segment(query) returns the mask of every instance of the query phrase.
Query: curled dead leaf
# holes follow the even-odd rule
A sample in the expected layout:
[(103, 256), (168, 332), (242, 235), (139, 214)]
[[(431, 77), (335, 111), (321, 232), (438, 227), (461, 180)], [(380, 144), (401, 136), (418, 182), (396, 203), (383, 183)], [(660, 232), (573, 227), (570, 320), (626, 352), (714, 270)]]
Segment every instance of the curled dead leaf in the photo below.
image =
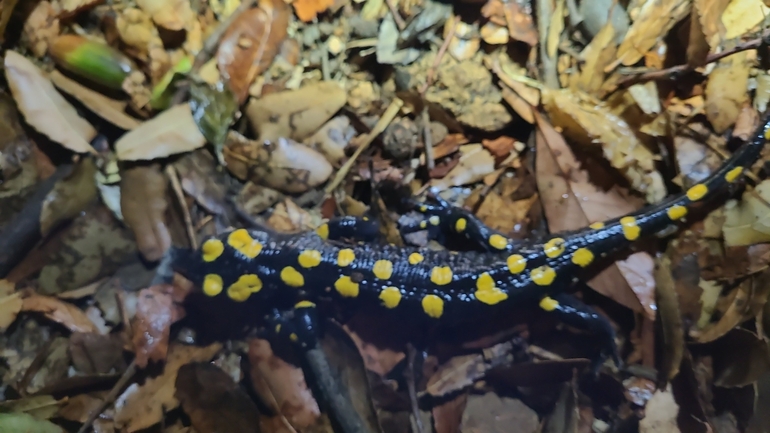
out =
[(158, 163), (148, 166), (137, 166), (126, 170), (122, 173), (121, 184), (121, 210), (126, 223), (133, 231), (140, 250), (145, 258), (150, 261), (159, 260), (171, 245), (171, 237), (165, 222), (165, 214), (168, 204), (166, 199), (167, 179), (161, 172)]
[(234, 131), (230, 131), (224, 153), (227, 167), (235, 176), (243, 180), (250, 180), (256, 183), (287, 193), (301, 193), (319, 185), (327, 180), (332, 172), (332, 166), (322, 155), (306, 146), (289, 139), (281, 138), (274, 142), (263, 142), (255, 140), (250, 140)]
[(206, 139), (200, 131), (194, 119), (189, 105), (185, 103), (177, 105), (161, 113), (152, 119), (147, 121), (125, 134), (116, 142), (115, 147), (118, 159), (126, 161), (151, 160), (198, 149), (206, 144)]
[(237, 18), (228, 28), (221, 41), (216, 55), (218, 67), (223, 76), (227, 77), (230, 88), (238, 101), (239, 105), (243, 103), (248, 96), (249, 89), (255, 78), (269, 67), (279, 50), (283, 41), (287, 35), (287, 30), (290, 16), (289, 7), (283, 0), (266, 0), (261, 2), (260, 7), (250, 9), (241, 14)]
[(76, 110), (53, 86), (50, 81), (37, 66), (23, 56), (13, 51), (7, 51), (4, 62), (6, 78), (15, 100), (27, 123), (41, 133), (70, 150), (79, 153), (97, 153), (89, 143), (98, 134), (93, 126), (77, 114)]
[(149, 360), (158, 361), (163, 361), (167, 356), (170, 328), (173, 323), (183, 317), (184, 313), (180, 307), (174, 304), (172, 293), (174, 287), (170, 285), (156, 285), (140, 291), (136, 308), (136, 315), (132, 323), (133, 333), (133, 344), (136, 354), (135, 361), (138, 367), (145, 368)]
[(47, 318), (64, 326), (73, 332), (96, 333), (100, 333), (95, 324), (88, 318), (84, 312), (75, 306), (54, 297), (38, 295), (33, 295), (24, 299), (21, 311), (42, 313)]
[(309, 136), (316, 131), (346, 104), (346, 91), (334, 82), (319, 82), (304, 86), (299, 89), (273, 93), (249, 102), (246, 113), (253, 128), (258, 132), (260, 140), (274, 141), (282, 137), (286, 137), (295, 140), (302, 140)]

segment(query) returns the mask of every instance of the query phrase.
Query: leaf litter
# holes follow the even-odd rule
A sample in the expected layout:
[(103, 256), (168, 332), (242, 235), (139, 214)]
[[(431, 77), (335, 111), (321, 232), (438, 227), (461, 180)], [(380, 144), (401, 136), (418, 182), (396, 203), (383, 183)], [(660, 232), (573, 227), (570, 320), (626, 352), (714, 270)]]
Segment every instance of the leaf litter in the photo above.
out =
[[(768, 77), (763, 65), (766, 5), (761, 0), (610, 2), (485, 2), (452, 5), (426, 0), (324, 1), (143, 0), (135, 2), (65, 1), (5, 2), (0, 9), (0, 32), (13, 44), (3, 57), (8, 89), (30, 133), (23, 146), (12, 127), (0, 142), (0, 208), (18, 218), (0, 218), (0, 236), (24, 248), (10, 259), (0, 256), (1, 431), (63, 431), (67, 429), (189, 431), (332, 431), (329, 407), (313, 393), (314, 382), (279, 345), (257, 338), (236, 338), (226, 346), (206, 342), (223, 330), (243, 329), (250, 311), (237, 314), (219, 303), (195, 307), (195, 289), (179, 277), (170, 285), (154, 281), (169, 248), (197, 245), (202, 237), (256, 221), (282, 233), (313, 229), (335, 213), (378, 214), (392, 241), (403, 241), (390, 233), (397, 218), (370, 190), (387, 179), (417, 194), (431, 187), (448, 201), (470, 209), (487, 224), (519, 240), (575, 229), (656, 203), (708, 176), (754, 129), (767, 104)], [(478, 324), (459, 333), (456, 341), (430, 340), (423, 359), (409, 355), (416, 331), (376, 311), (359, 311), (326, 336), (324, 346), (357, 410), (373, 431), (505, 431), (574, 430), (713, 431), (750, 425), (770, 429), (754, 400), (766, 401), (770, 359), (767, 345), (770, 185), (759, 175), (746, 190), (677, 233), (667, 233), (612, 263), (589, 280), (581, 298), (612, 320), (627, 368), (603, 367), (596, 382), (586, 382), (573, 372), (585, 370), (590, 336), (551, 328), (534, 312), (513, 313), (517, 325)], [(76, 169), (59, 176), (57, 169), (70, 164)]]

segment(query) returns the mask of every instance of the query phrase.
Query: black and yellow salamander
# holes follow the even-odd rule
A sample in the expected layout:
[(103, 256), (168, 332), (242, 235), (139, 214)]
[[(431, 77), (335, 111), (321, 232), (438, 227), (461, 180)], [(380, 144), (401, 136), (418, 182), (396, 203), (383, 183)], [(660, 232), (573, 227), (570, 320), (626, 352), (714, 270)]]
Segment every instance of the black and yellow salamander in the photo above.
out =
[[(321, 298), (358, 305), (362, 303), (379, 304), (384, 309), (422, 317), (438, 324), (454, 324), (488, 319), (492, 315), (525, 305), (538, 306), (569, 325), (596, 333), (604, 340), (602, 358), (616, 357), (613, 332), (607, 320), (576, 299), (563, 293), (593, 267), (600, 266), (601, 258), (611, 257), (641, 238), (663, 232), (685, 220), (696, 204), (715, 200), (722, 193), (734, 191), (743, 174), (758, 158), (764, 145), (770, 138), (770, 117), (766, 117), (751, 139), (706, 180), (658, 204), (610, 221), (594, 223), (581, 230), (553, 234), (542, 240), (515, 241), (487, 227), (468, 211), (448, 205), (440, 200), (413, 206), (426, 216), (419, 224), (403, 227), (402, 233), (425, 229), (435, 238), (447, 233), (466, 237), (477, 251), (452, 252), (413, 247), (380, 246), (369, 243), (378, 233), (371, 220), (348, 217), (333, 219), (316, 230), (295, 234), (283, 234), (260, 230), (237, 229), (206, 240), (197, 251), (186, 251), (175, 258), (173, 268), (201, 288), (206, 296), (224, 298), (240, 303), (253, 301), (281, 312), (311, 306)], [(354, 238), (357, 242), (342, 242), (341, 238)]]

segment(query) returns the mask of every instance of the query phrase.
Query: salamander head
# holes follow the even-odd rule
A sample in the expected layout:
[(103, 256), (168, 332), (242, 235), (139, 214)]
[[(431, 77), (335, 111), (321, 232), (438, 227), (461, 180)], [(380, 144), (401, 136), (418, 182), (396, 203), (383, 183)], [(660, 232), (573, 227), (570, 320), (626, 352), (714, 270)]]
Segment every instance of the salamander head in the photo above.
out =
[(177, 249), (174, 253), (173, 270), (193, 282), (205, 295), (213, 297), (221, 294), (235, 301), (240, 302), (246, 301), (251, 295), (258, 292), (262, 289), (264, 275), (259, 275), (259, 261), (270, 252), (263, 250), (269, 236), (266, 232), (238, 229), (205, 240), (197, 250), (189, 250)]

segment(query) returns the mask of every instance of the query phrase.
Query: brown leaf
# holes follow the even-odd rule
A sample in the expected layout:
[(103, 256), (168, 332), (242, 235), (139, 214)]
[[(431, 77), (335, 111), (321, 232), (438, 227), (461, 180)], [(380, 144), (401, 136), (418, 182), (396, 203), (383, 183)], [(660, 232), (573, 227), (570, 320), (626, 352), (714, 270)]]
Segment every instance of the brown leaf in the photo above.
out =
[(165, 222), (165, 214), (168, 204), (166, 199), (167, 181), (165, 175), (160, 172), (159, 164), (153, 164), (149, 166), (138, 166), (127, 169), (122, 173), (121, 186), (121, 210), (126, 223), (133, 231), (140, 250), (146, 259), (150, 261), (159, 260), (171, 245), (171, 237)]
[(73, 365), (79, 372), (91, 375), (96, 374), (108, 374), (113, 368), (119, 372), (125, 370), (125, 363), (123, 357), (123, 341), (119, 334), (104, 335), (91, 333), (74, 333), (70, 336), (69, 345), (69, 352), (72, 358)]
[[(574, 155), (563, 139), (543, 117), (536, 114), (538, 129), (536, 137), (537, 143), (537, 180), (550, 230), (554, 233), (582, 228), (593, 222), (604, 221), (633, 211), (638, 208), (622, 196), (618, 188), (614, 187), (606, 192), (590, 182), (589, 173), (581, 167)], [(633, 265), (620, 268), (614, 263), (600, 272), (588, 283), (593, 289), (636, 311), (646, 310), (650, 317), (655, 317), (653, 306), (645, 302), (643, 309), (640, 299), (629, 286), (631, 277), (637, 283), (641, 293), (649, 293), (654, 287), (652, 275), (642, 274), (639, 279), (632, 275), (627, 278), (623, 273), (623, 269), (634, 269)], [(634, 253), (625, 262), (634, 264), (634, 256), (640, 255), (639, 260), (650, 261), (646, 253)], [(647, 299), (655, 297), (648, 294)]]
[(301, 369), (291, 365), (275, 355), (267, 341), (259, 339), (251, 339), (249, 343), (248, 357), (251, 364), (251, 371), (252, 385), (259, 396), (273, 411), (286, 419), (290, 425), (296, 429), (304, 429), (315, 424), (320, 414), (318, 405), (307, 386)]
[(47, 318), (64, 326), (73, 332), (99, 333), (98, 329), (92, 321), (86, 316), (84, 312), (72, 304), (65, 302), (53, 297), (38, 295), (33, 295), (24, 299), (21, 311), (42, 313)]
[(126, 130), (130, 130), (140, 125), (141, 121), (128, 115), (125, 111), (127, 103), (110, 98), (83, 85), (65, 76), (56, 70), (51, 73), (50, 78), (54, 85), (79, 101), (94, 113), (116, 126)]
[(283, 41), (286, 37), (290, 14), (288, 5), (282, 0), (262, 0), (259, 8), (252, 8), (239, 15), (237, 19), (232, 23), (223, 36), (216, 55), (218, 67), (222, 76), (226, 77), (231, 90), (235, 96), (239, 105), (245, 101), (249, 94), (249, 88), (256, 77), (264, 72), (270, 65), (277, 54)]
[(305, 22), (311, 22), (318, 14), (327, 10), (334, 4), (334, 0), (293, 0), (292, 4), (299, 19)]
[(117, 428), (124, 428), (129, 432), (134, 432), (151, 426), (161, 421), (165, 412), (175, 408), (180, 404), (174, 395), (176, 378), (179, 370), (183, 365), (193, 362), (209, 362), (221, 349), (221, 344), (215, 344), (205, 347), (188, 346), (176, 343), (170, 346), (167, 361), (160, 376), (148, 379), (142, 386), (135, 384), (126, 389), (118, 399), (115, 407), (116, 411), (114, 419)]
[(302, 140), (314, 133), (338, 111), (343, 107), (346, 101), (346, 92), (338, 83), (325, 81), (307, 85), (298, 89), (274, 93), (249, 101), (246, 114), (252, 126), (258, 133), (259, 140), (274, 141), (283, 137), (295, 140)]
[(82, 158), (67, 177), (58, 182), (48, 194), (42, 204), (40, 215), (40, 231), (43, 236), (47, 236), (51, 230), (59, 226), (62, 222), (70, 220), (82, 212), (97, 196), (97, 189), (95, 179), (97, 168), (94, 160), (90, 158)]
[(259, 410), (246, 392), (224, 371), (215, 365), (204, 363), (186, 364), (180, 369), (176, 381), (176, 391), (175, 395), (184, 411), (190, 418), (192, 426), (199, 433), (216, 433), (220, 432), (237, 433), (260, 433)]
[(657, 299), (662, 332), (662, 360), (660, 368), (663, 377), (669, 380), (673, 379), (679, 372), (680, 365), (682, 361), (685, 346), (684, 331), (675, 284), (671, 271), (671, 261), (667, 256), (658, 260), (655, 274)]
[(4, 332), (15, 320), (22, 307), (23, 303), (20, 293), (15, 293), (5, 296), (0, 296), (0, 332)]
[(133, 344), (136, 355), (136, 363), (138, 367), (145, 368), (149, 360), (156, 361), (161, 361), (166, 358), (171, 325), (183, 317), (184, 313), (180, 306), (176, 306), (172, 297), (173, 285), (156, 285), (140, 291), (136, 308), (136, 314), (132, 322)]
[[(51, 43), (60, 34), (60, 25), (59, 8), (46, 1), (40, 1), (31, 12), (24, 23), (23, 34), (23, 39), (36, 57), (41, 58), (45, 56)], [(6, 7), (12, 8), (15, 1), (10, 3), (3, 1), (2, 15), (2, 19), (10, 18), (10, 10), (6, 13)], [(4, 39), (0, 34), (0, 42)], [(4, 29), (5, 25), (0, 25)]]
[(302, 193), (327, 181), (332, 173), (332, 166), (320, 153), (306, 146), (289, 139), (281, 138), (274, 142), (262, 142), (255, 140), (250, 140), (234, 131), (229, 132), (224, 154), (227, 167), (233, 175), (243, 180), (250, 180), (256, 183), (287, 193)]
[(715, 131), (720, 134), (732, 126), (746, 105), (750, 104), (749, 95), (747, 89), (751, 69), (755, 58), (749, 56), (749, 51), (743, 51), (719, 60), (709, 76), (705, 91), (706, 101), (705, 106), (706, 114)]
[(714, 385), (722, 387), (738, 387), (749, 386), (770, 371), (770, 346), (755, 334), (742, 328), (736, 328), (723, 337), (711, 344), (711, 352), (713, 357), (714, 373)]
[(192, 115), (189, 104), (183, 103), (170, 108), (123, 135), (115, 144), (115, 149), (118, 159), (130, 161), (143, 160), (151, 160), (198, 149), (206, 144), (206, 140), (200, 131)]
[(150, 16), (157, 25), (166, 29), (174, 31), (179, 31), (187, 28), (195, 18), (191, 8), (189, 0), (137, 0), (137, 5)]
[(18, 53), (8, 50), (5, 57), (5, 73), (12, 93), (27, 123), (41, 133), (70, 150), (80, 153), (97, 153), (89, 143), (97, 134), (93, 126), (77, 114), (76, 109), (55, 90), (49, 79), (45, 77), (42, 71), (30, 61)]

